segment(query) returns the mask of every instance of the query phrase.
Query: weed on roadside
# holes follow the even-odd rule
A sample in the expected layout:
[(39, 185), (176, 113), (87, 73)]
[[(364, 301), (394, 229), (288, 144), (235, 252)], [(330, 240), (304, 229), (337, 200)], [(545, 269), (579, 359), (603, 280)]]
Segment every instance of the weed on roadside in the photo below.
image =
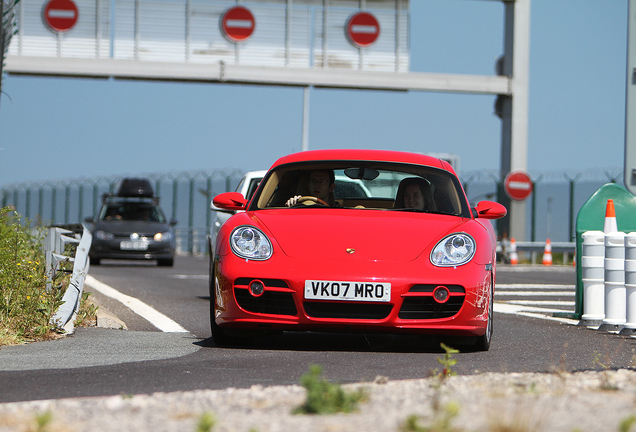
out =
[(622, 420), (619, 424), (618, 431), (621, 432), (630, 432), (632, 428), (633, 425), (636, 424), (636, 416), (632, 415)]
[(38, 413), (35, 417), (36, 428), (36, 432), (46, 432), (48, 429), (53, 417), (52, 413), (50, 411), (46, 411), (46, 412), (39, 414)]
[(312, 365), (307, 373), (301, 377), (300, 383), (307, 391), (305, 403), (293, 409), (292, 414), (330, 414), (340, 412), (348, 413), (357, 410), (358, 403), (368, 399), (368, 394), (363, 388), (352, 392), (345, 391), (339, 384), (335, 384), (321, 378), (322, 372), (322, 367), (318, 365)]
[(595, 349), (594, 354), (593, 366), (596, 367), (600, 366), (602, 370), (601, 375), (601, 380), (600, 389), (607, 391), (615, 391), (619, 388), (614, 384), (611, 381), (609, 373), (609, 369), (608, 362), (603, 363), (601, 360), (602, 358), (601, 354)]
[(454, 427), (452, 424), (453, 419), (459, 415), (459, 405), (455, 402), (451, 402), (442, 407), (438, 406), (437, 407), (433, 406), (433, 414), (429, 425), (424, 426), (420, 424), (422, 417), (417, 415), (412, 415), (407, 418), (404, 424), (401, 425), (400, 430), (403, 432), (460, 432), (462, 429)]
[(457, 363), (457, 359), (453, 358), (453, 354), (459, 353), (459, 350), (452, 348), (448, 346), (443, 343), (439, 344), (445, 352), (443, 356), (436, 359), (442, 366), (442, 370), (435, 369), (432, 374), (437, 377), (442, 381), (450, 376), (456, 375), (456, 372), (452, 369)]
[(83, 292), (82, 297), (80, 301), (80, 305), (75, 322), (75, 326), (80, 327), (92, 327), (97, 325), (97, 311), (99, 307), (92, 303), (89, 299), (91, 292)]
[(200, 417), (196, 427), (196, 432), (211, 432), (214, 427), (216, 423), (216, 420), (213, 414), (208, 412), (204, 412)]
[(51, 319), (62, 303), (62, 298), (70, 277), (62, 272), (55, 278), (50, 289), (46, 290), (47, 278), (45, 266), (45, 258), (39, 234), (26, 225), (21, 224), (19, 214), (6, 206), (0, 210), (0, 346), (13, 345), (35, 340), (42, 340), (56, 337), (59, 333)]

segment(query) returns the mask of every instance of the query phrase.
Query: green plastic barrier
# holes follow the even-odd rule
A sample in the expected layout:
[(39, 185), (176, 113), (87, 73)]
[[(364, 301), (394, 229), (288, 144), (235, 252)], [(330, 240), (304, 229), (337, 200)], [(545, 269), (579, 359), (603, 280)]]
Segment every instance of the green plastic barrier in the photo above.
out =
[(594, 230), (603, 231), (608, 200), (613, 199), (618, 230), (627, 233), (636, 231), (636, 196), (632, 195), (624, 186), (613, 183), (608, 183), (599, 188), (586, 202), (579, 210), (576, 221), (576, 274), (575, 313), (554, 313), (555, 316), (577, 319), (581, 319), (584, 311), (584, 288), (582, 280), (581, 256), (582, 252), (582, 234), (587, 231)]

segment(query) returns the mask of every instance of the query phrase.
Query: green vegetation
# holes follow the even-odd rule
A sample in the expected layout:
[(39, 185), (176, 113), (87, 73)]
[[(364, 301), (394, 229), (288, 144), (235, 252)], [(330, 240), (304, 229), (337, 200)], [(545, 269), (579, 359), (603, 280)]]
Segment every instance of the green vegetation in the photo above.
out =
[(433, 419), (429, 426), (421, 426), (419, 423), (419, 415), (410, 415), (400, 429), (404, 432), (456, 432), (461, 430), (452, 426), (452, 421), (459, 413), (459, 404), (452, 402), (442, 407), (434, 407)]
[(36, 432), (46, 432), (53, 418), (53, 416), (50, 411), (46, 411), (46, 412), (39, 414), (38, 413), (35, 417), (36, 428)]
[(340, 412), (348, 413), (356, 410), (358, 403), (368, 399), (368, 396), (364, 389), (360, 389), (354, 392), (346, 392), (340, 385), (331, 383), (321, 378), (322, 371), (322, 367), (318, 365), (312, 365), (307, 373), (302, 376), (300, 380), (301, 385), (307, 390), (307, 395), (305, 403), (293, 410), (293, 414), (330, 414)]
[(632, 428), (633, 425), (636, 424), (636, 416), (632, 415), (622, 420), (619, 424), (618, 431), (621, 432), (629, 432)]
[(442, 370), (434, 369), (433, 374), (442, 380), (450, 376), (456, 375), (456, 372), (451, 369), (457, 364), (457, 360), (451, 356), (460, 352), (457, 350), (448, 346), (443, 343), (439, 344), (445, 351), (444, 357), (438, 357), (437, 361), (443, 366)]
[(210, 432), (216, 424), (216, 420), (213, 414), (208, 412), (204, 412), (200, 417), (196, 427), (196, 432)]
[[(42, 237), (38, 231), (20, 223), (20, 215), (10, 208), (1, 208), (0, 213), (0, 346), (12, 345), (58, 337), (61, 332), (51, 322), (52, 317), (62, 303), (62, 297), (70, 280), (70, 276), (64, 272), (57, 273), (53, 279), (51, 288), (46, 290), (47, 278), (44, 252), (42, 246)], [(84, 322), (89, 322), (97, 309), (84, 301), (80, 310), (81, 318)], [(85, 301), (87, 296), (82, 296)]]

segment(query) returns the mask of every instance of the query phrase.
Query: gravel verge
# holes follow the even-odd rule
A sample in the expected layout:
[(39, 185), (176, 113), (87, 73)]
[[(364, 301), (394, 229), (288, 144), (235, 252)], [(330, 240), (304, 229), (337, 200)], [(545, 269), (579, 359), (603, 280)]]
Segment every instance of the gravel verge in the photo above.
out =
[(80, 398), (0, 404), (0, 431), (37, 431), (36, 418), (47, 412), (52, 413), (52, 419), (44, 430), (51, 432), (64, 431), (104, 431), (131, 432), (196, 431), (197, 424), (204, 413), (211, 413), (216, 421), (213, 432), (283, 432), (298, 431), (317, 432), (400, 431), (409, 416), (417, 414), (420, 427), (429, 426), (450, 412), (450, 407), (458, 406), (458, 414), (451, 422), (453, 428), (433, 429), (440, 431), (583, 431), (619, 431), (620, 422), (636, 415), (636, 371), (623, 369), (615, 371), (589, 371), (573, 373), (491, 373), (450, 377), (441, 382), (436, 378), (392, 381), (380, 377), (373, 383), (343, 385), (348, 391), (362, 386), (367, 389), (369, 400), (360, 404), (358, 412), (332, 415), (293, 415), (290, 411), (305, 401), (305, 389), (299, 386), (278, 386), (264, 387), (256, 385), (249, 389), (204, 390), (146, 395)]

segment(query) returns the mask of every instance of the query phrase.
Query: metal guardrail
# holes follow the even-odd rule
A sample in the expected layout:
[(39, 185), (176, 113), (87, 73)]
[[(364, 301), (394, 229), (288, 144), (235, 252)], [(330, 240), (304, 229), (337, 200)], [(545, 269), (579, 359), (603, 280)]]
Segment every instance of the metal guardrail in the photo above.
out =
[[(80, 301), (82, 297), (84, 282), (89, 269), (88, 253), (92, 242), (92, 235), (84, 225), (72, 227), (77, 230), (81, 227), (81, 238), (76, 231), (60, 227), (49, 227), (44, 245), (48, 277), (47, 290), (51, 288), (51, 284), (54, 277), (59, 270), (59, 264), (63, 262), (73, 262), (73, 270), (69, 285), (63, 297), (63, 303), (52, 318), (50, 322), (68, 333), (73, 333), (75, 318), (79, 309)], [(66, 244), (77, 244), (74, 258), (63, 254), (64, 252)]]

